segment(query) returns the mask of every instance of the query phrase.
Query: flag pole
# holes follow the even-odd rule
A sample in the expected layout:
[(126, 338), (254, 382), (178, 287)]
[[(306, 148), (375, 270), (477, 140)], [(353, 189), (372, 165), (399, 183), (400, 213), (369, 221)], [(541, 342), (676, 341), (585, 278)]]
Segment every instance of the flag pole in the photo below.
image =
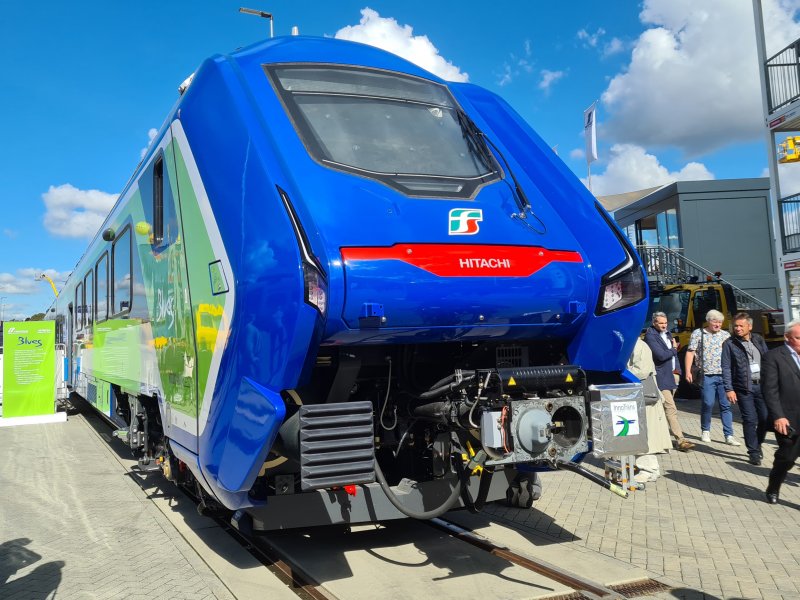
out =
[(591, 173), (590, 162), (587, 157), (587, 170), (588, 188), (590, 192), (592, 192)]
[(584, 112), (584, 118), (585, 152), (587, 164), (587, 186), (590, 192), (592, 192), (591, 175), (591, 170), (590, 166), (592, 162), (598, 159), (596, 143), (596, 113), (597, 99)]

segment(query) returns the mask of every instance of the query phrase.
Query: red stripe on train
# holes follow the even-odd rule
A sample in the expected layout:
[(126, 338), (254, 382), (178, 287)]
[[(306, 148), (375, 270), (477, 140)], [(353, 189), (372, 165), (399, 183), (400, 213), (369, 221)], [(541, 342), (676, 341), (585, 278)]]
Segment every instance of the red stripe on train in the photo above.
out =
[(346, 262), (388, 260), (398, 260), (417, 267), (441, 277), (527, 277), (553, 262), (584, 262), (579, 252), (571, 251), (551, 250), (541, 247), (492, 245), (450, 244), (397, 244), (390, 247), (346, 247), (341, 249), (342, 258)]

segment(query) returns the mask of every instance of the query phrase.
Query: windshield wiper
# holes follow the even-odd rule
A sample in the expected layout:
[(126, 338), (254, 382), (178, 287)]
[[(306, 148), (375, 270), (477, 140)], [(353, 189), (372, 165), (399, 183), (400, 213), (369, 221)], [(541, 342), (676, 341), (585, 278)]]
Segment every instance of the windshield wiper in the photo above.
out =
[(524, 218), (526, 211), (530, 210), (532, 206), (524, 191), (520, 185), (504, 155), (488, 136), (480, 130), (466, 113), (460, 109), (456, 109), (456, 114), (464, 136), (471, 150), (486, 163), (487, 167), (491, 169), (494, 162), (494, 156), (488, 148), (487, 142), (499, 156), (505, 165), (506, 169), (514, 184), (513, 189), (516, 202), (520, 211), (520, 217)]
[(471, 152), (483, 161), (486, 167), (493, 170), (494, 158), (486, 145), (482, 132), (477, 127), (467, 114), (459, 108), (456, 108), (457, 119), (462, 131), (462, 135), (466, 141)]

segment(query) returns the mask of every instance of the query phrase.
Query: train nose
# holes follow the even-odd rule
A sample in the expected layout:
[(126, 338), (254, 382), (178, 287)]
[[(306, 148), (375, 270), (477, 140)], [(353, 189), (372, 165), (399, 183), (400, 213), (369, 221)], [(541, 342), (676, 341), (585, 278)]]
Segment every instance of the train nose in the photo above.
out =
[(343, 317), (349, 327), (358, 329), (376, 308), (380, 306), (382, 323), (389, 327), (460, 327), (487, 324), (542, 324), (554, 322), (565, 323), (585, 311), (587, 289), (582, 257), (579, 252), (547, 249), (542, 247), (466, 244), (412, 244), (378, 247), (341, 248), (345, 268), (346, 296)]

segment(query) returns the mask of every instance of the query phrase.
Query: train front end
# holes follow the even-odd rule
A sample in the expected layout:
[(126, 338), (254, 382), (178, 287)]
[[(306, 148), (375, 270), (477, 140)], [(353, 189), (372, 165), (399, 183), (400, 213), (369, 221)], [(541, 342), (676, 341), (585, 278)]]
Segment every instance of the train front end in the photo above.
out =
[[(297, 369), (276, 371), (261, 362), (248, 374), (283, 403), (260, 455), (253, 456), (241, 488), (247, 490), (248, 515), (259, 530), (325, 523), (375, 521), (405, 516), (429, 518), (459, 505), (474, 508), (501, 498), (528, 506), (536, 469), (564, 468), (581, 471), (577, 464), (591, 449), (614, 450), (613, 418), (637, 424), (642, 409), (640, 388), (624, 370), (647, 306), (645, 280), (639, 258), (603, 209), (536, 134), (496, 95), (469, 84), (448, 84), (397, 57), (369, 47), (333, 40), (293, 38), (272, 41), (225, 64), (250, 80), (265, 121), (263, 151), (265, 194), (292, 237), (292, 303), (270, 307), (285, 318), (279, 327), (269, 318), (260, 334), (277, 348), (277, 328), (292, 347)], [(237, 287), (237, 306), (267, 306), (265, 286)], [(234, 270), (254, 272), (268, 268), (254, 252), (252, 262), (233, 265)], [(627, 416), (610, 416), (609, 402), (634, 406)], [(231, 330), (241, 329), (249, 319), (239, 311)]]

